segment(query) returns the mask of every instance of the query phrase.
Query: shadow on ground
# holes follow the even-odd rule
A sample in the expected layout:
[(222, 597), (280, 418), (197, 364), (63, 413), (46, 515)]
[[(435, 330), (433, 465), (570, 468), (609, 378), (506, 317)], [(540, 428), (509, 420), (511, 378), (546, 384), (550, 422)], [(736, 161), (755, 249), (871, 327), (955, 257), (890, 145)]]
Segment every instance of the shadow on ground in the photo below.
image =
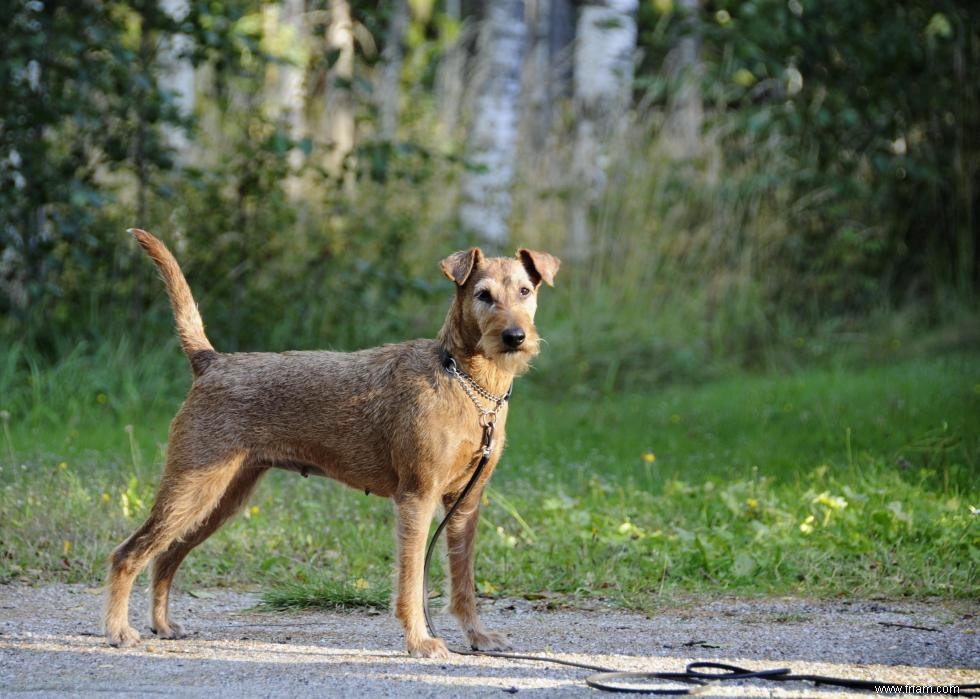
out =
[[(180, 641), (158, 641), (140, 624), (134, 624), (148, 635), (134, 649), (108, 649), (99, 633), (100, 591), (68, 585), (22, 586), (0, 585), (0, 694), (62, 695), (173, 694), (184, 696), (356, 695), (369, 696), (500, 696), (502, 692), (556, 696), (593, 694), (582, 682), (588, 671), (537, 663), (465, 656), (440, 661), (411, 659), (404, 654), (400, 627), (390, 615), (365, 612), (256, 612), (256, 596), (221, 590), (199, 598), (177, 593), (173, 616), (192, 632)], [(979, 605), (961, 602), (812, 601), (780, 598), (748, 601), (725, 599), (685, 605), (650, 617), (616, 611), (545, 611), (526, 601), (486, 601), (483, 614), (488, 626), (508, 633), (518, 650), (632, 671), (680, 671), (690, 660), (721, 660), (756, 669), (789, 666), (794, 671), (918, 685), (980, 683), (980, 642), (975, 631)], [(772, 685), (750, 682), (709, 688), (702, 696), (872, 696), (801, 684)], [(450, 645), (462, 647), (461, 638), (447, 616), (436, 617)], [(134, 595), (132, 621), (145, 615), (146, 596)]]

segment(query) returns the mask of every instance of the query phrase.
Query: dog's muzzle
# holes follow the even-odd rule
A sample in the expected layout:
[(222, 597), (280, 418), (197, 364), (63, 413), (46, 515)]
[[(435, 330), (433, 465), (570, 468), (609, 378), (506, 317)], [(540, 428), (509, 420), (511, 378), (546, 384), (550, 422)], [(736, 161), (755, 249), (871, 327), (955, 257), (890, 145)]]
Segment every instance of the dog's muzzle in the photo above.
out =
[(520, 327), (515, 327), (504, 330), (501, 337), (504, 344), (507, 348), (514, 350), (518, 349), (524, 342), (526, 338), (525, 332)]

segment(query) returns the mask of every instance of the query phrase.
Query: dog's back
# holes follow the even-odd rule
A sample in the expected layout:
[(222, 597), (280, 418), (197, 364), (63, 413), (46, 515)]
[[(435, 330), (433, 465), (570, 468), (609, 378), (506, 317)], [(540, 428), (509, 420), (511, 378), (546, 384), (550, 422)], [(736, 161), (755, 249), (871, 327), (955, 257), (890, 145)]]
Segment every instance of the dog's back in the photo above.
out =
[(448, 380), (441, 366), (439, 345), (433, 340), (417, 340), (347, 353), (324, 351), (215, 354), (204, 372), (195, 378), (191, 392), (174, 421), (170, 438), (170, 445), (203, 441), (234, 445), (247, 452), (249, 460), (275, 466), (305, 464), (347, 484), (386, 496), (396, 488), (398, 465), (391, 462), (403, 451), (422, 448), (416, 430), (428, 421), (418, 419), (428, 410), (445, 410), (438, 400), (437, 384)]

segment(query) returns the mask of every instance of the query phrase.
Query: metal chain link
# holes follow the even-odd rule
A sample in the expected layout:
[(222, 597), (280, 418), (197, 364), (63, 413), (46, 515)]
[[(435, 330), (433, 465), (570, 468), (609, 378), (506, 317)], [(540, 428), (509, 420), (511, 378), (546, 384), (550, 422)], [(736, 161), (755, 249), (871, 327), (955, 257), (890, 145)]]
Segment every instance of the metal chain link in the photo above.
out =
[[(494, 426), (498, 412), (507, 399), (507, 395), (497, 396), (489, 392), (471, 377), (459, 368), (454, 358), (450, 358), (446, 367), (447, 371), (458, 381), (466, 394), (477, 409), (480, 415), (479, 422), (482, 427)], [(487, 409), (481, 404), (477, 396), (493, 404), (493, 408)]]

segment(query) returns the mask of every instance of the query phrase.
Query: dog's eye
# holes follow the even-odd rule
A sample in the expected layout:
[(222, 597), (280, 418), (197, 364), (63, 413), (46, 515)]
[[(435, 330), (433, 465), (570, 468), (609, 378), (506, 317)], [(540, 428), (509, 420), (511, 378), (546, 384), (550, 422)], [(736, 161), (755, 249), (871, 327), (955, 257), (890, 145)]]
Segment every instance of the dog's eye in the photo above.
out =
[(519, 292), (522, 297), (526, 297), (531, 293), (531, 289), (527, 287), (521, 287), (519, 291)]
[(488, 304), (493, 304), (494, 300), (491, 294), (488, 290), (484, 289), (477, 294), (477, 298), (481, 301)]

